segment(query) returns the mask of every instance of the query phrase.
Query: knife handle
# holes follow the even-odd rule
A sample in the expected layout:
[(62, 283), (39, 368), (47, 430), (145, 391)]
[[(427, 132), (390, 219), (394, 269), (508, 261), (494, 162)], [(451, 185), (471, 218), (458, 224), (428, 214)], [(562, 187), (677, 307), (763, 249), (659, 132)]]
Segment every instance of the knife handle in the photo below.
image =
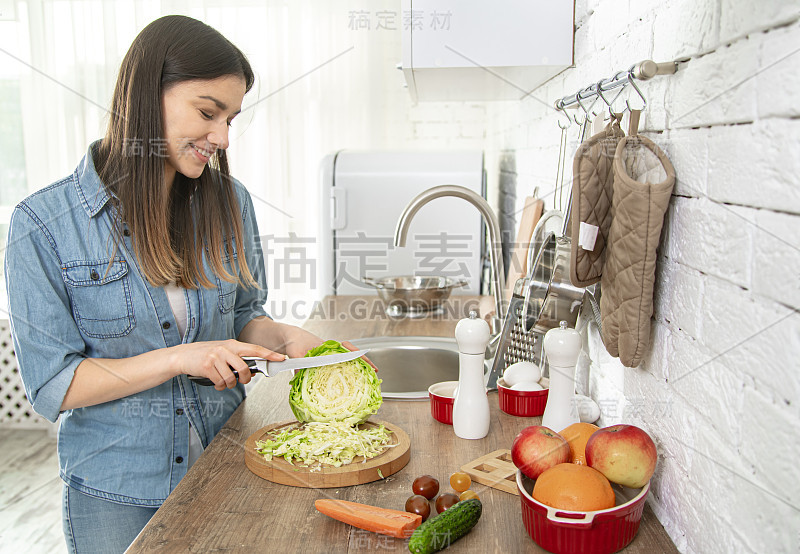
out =
[[(214, 386), (214, 382), (206, 377), (193, 376), (188, 376), (189, 380), (193, 382), (198, 385), (205, 386)], [(244, 360), (251, 369), (251, 373), (257, 371), (256, 361), (252, 359), (246, 359)], [(234, 374), (238, 381), (239, 376), (237, 370), (232, 369), (233, 374)]]

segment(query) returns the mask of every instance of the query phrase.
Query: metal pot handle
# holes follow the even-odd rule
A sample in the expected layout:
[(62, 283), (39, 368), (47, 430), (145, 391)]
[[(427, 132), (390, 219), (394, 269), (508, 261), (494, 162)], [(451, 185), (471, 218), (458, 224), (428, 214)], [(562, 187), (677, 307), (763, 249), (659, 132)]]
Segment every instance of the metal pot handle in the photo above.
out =
[(373, 286), (377, 289), (387, 290), (392, 291), (396, 290), (396, 286), (393, 284), (389, 285), (375, 281), (376, 280), (370, 277), (366, 276), (362, 277), (362, 281), (369, 285)]
[(376, 282), (373, 278), (365, 276), (363, 276), (362, 279), (363, 282), (376, 288), (381, 289), (386, 288), (383, 284)]
[[(531, 289), (534, 287), (532, 282), (535, 268), (540, 264), (545, 248), (552, 236), (553, 238), (557, 235), (551, 231), (546, 236), (542, 242), (532, 265), (530, 266), (528, 275), (529, 281), (526, 286), (523, 302), (520, 312), (520, 322), (524, 330), (529, 334), (536, 325), (541, 317), (543, 310), (544, 304), (537, 314), (534, 323), (529, 325), (529, 318), (528, 314), (530, 309), (531, 299)], [(550, 294), (550, 284), (549, 282), (544, 295), (545, 300)]]
[(530, 275), (535, 259), (538, 253), (538, 249), (534, 249), (533, 246), (537, 241), (541, 244), (546, 240), (547, 234), (545, 230), (548, 220), (555, 218), (562, 218), (561, 226), (563, 229), (563, 224), (564, 214), (558, 210), (549, 210), (541, 216), (541, 217), (534, 228), (528, 250), (528, 257), (527, 262), (528, 274)]

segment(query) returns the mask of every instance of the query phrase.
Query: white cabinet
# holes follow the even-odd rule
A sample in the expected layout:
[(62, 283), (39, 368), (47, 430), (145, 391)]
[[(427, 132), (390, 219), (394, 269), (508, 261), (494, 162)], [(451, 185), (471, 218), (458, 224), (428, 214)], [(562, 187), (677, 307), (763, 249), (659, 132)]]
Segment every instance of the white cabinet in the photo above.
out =
[(486, 100), (517, 100), (560, 72), (573, 64), (574, 1), (568, 0), (402, 0), (403, 27), (402, 44), (402, 69), (413, 101)]

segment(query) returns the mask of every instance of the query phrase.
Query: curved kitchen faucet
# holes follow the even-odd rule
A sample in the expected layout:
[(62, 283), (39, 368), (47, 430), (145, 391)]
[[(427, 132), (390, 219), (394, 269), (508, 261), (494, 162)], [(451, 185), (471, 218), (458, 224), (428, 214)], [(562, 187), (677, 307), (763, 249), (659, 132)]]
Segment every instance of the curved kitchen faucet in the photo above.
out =
[(497, 217), (485, 199), (471, 190), (462, 186), (454, 185), (439, 185), (424, 191), (411, 200), (401, 214), (396, 227), (394, 239), (395, 246), (402, 247), (406, 246), (408, 231), (412, 219), (421, 208), (429, 202), (440, 197), (454, 197), (463, 199), (475, 206), (483, 217), (487, 225), (490, 244), (490, 256), (495, 312), (491, 326), (492, 337), (496, 337), (500, 333), (505, 316), (504, 310), (503, 293), (505, 289), (505, 281), (502, 263), (500, 228)]

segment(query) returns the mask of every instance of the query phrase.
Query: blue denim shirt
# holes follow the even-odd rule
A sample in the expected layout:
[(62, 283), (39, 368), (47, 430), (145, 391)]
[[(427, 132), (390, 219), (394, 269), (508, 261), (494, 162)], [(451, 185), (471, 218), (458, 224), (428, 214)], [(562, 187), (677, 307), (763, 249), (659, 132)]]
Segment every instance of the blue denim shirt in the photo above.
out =
[[(86, 358), (124, 358), (181, 343), (236, 338), (250, 319), (265, 315), (266, 283), (264, 264), (251, 198), (240, 182), (235, 184), (241, 210), (246, 261), (260, 288), (247, 288), (216, 278), (206, 262), (206, 272), (217, 286), (185, 291), (188, 324), (185, 338), (180, 335), (164, 289), (152, 287), (145, 279), (133, 253), (131, 239), (126, 233), (115, 255), (112, 234), (114, 208), (93, 164), (93, 144), (73, 174), (24, 199), (12, 213), (5, 263), (11, 323), (17, 360), (27, 396), (37, 412), (54, 422), (78, 364)], [(144, 506), (159, 506), (188, 470), (189, 418), (205, 447), (244, 398), (243, 385), (222, 391), (195, 385), (181, 375), (151, 389), (121, 399), (61, 413), (58, 444), (61, 477), (67, 484), (85, 493), (121, 503)]]

